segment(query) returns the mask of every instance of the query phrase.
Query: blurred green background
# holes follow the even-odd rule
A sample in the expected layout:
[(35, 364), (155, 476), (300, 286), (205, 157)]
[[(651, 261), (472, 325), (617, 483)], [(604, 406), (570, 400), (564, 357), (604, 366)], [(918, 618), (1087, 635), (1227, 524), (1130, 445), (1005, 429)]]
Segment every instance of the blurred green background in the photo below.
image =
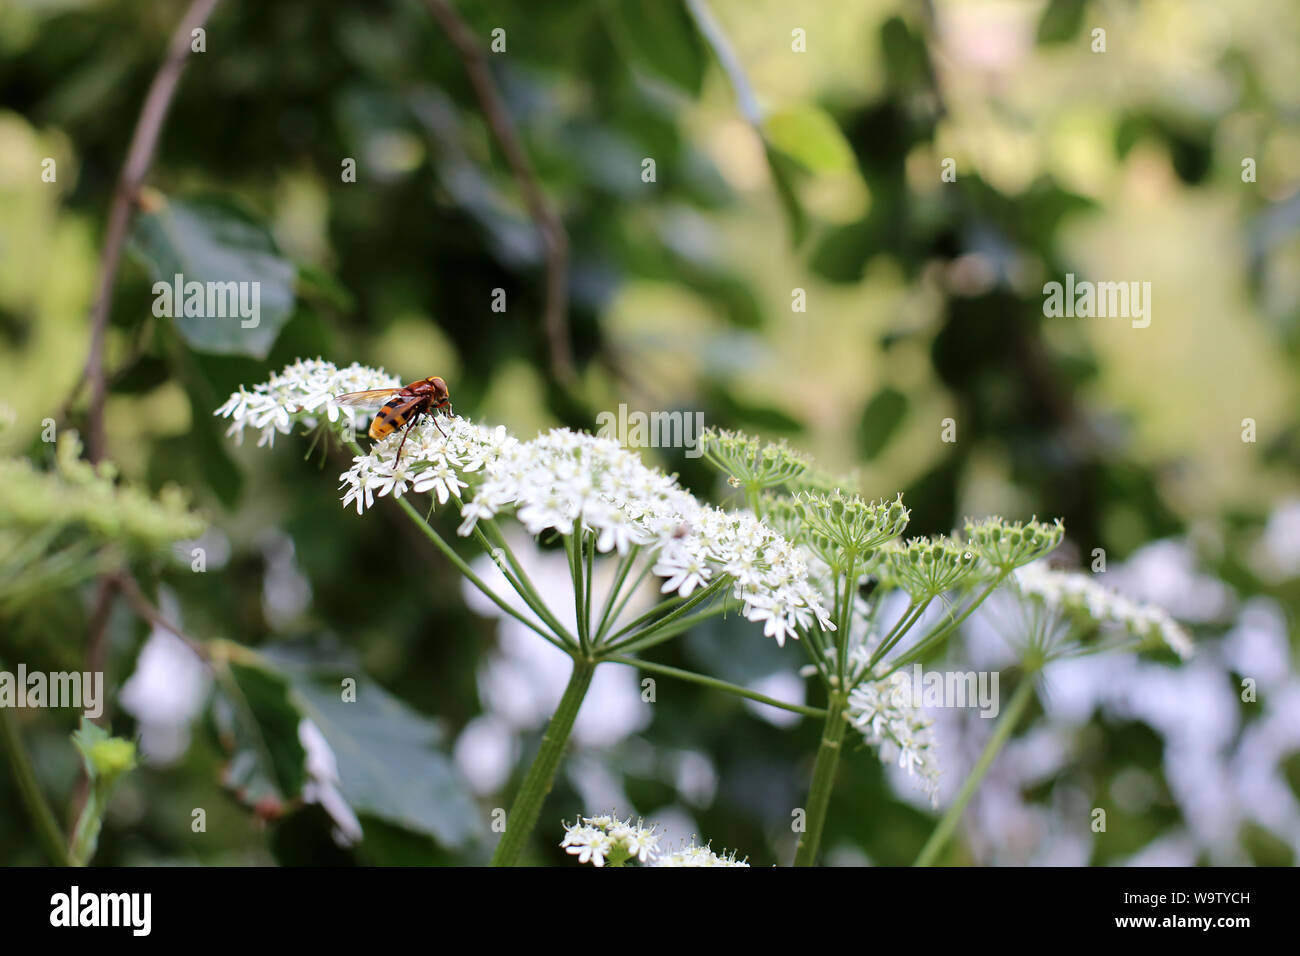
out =
[[(556, 377), (543, 332), (544, 251), (458, 57), (421, 2), (220, 4), (182, 79), (147, 183), (173, 203), (209, 203), (257, 229), (293, 268), (293, 305), (267, 354), (214, 354), (153, 313), (147, 259), (128, 253), (116, 284), (108, 342), (107, 456), (140, 485), (181, 484), (208, 519), (206, 573), (190, 571), (191, 544), (132, 569), (189, 634), (259, 648), (276, 667), (244, 678), (259, 721), (284, 728), (286, 698), (324, 723), (364, 839), (340, 846), (325, 801), (296, 800), (305, 780), (280, 773), (271, 805), (230, 785), (247, 753), (221, 692), (173, 675), (162, 636), (146, 669), (148, 627), (120, 600), (109, 619), (107, 676), (114, 696), (113, 732), (153, 740), (151, 760), (118, 788), (97, 863), (480, 863), (559, 686), (547, 665), (466, 604), (455, 571), (389, 506), (360, 517), (339, 507), (334, 483), (346, 457), (304, 460), (308, 442), (283, 436), (274, 450), (233, 447), (212, 409), (300, 356), (384, 366), (404, 379), (443, 375), (460, 412), (526, 436), (553, 424), (592, 429), (598, 412), (618, 408), (703, 412), (706, 422), (788, 439), (830, 469), (858, 471), (865, 494), (905, 493), (916, 534), (948, 530), (969, 514), (1063, 516), (1066, 564), (1105, 549), (1113, 584), (1163, 603), (1194, 630), (1203, 652), (1182, 670), (1123, 661), (1103, 679), (1062, 672), (975, 802), (949, 863), (1294, 863), (1300, 848), (1300, 685), (1293, 662), (1300, 563), (1300, 7), (1286, 0), (1224, 6), (1211, 0), (945, 2), (712, 0), (708, 5), (744, 77), (726, 72), (686, 6), (674, 0), (462, 3), (460, 11), (484, 46), (502, 28), (507, 48), (487, 61), (571, 245), (569, 328), (578, 375)], [(141, 103), (184, 3), (8, 0), (0, 9), (0, 412), (0, 455), (50, 462), (41, 421), (86, 430), (86, 393), (60, 412), (82, 371), (105, 215)], [(658, 704), (640, 704), (632, 673), (587, 703), (592, 716), (548, 802), (532, 859), (561, 864), (559, 817), (618, 808), (742, 851), (755, 864), (788, 863), (790, 809), (803, 801), (819, 727), (773, 718), (692, 686), (660, 684)], [(831, 862), (910, 863), (934, 823), (929, 809), (864, 750), (845, 759), (824, 842)], [(46, 670), (81, 668), (94, 586), (51, 593), (0, 622), (0, 659)], [(800, 658), (732, 619), (664, 647), (656, 659), (795, 694)], [(1065, 277), (1152, 283), (1152, 322), (1043, 317), (1043, 284)], [(77, 787), (70, 712), (23, 713), (22, 727), (45, 791), (62, 811)], [(0, 771), (0, 862), (41, 861), (10, 777)], [(955, 786), (990, 728), (945, 717), (940, 755)], [(644, 451), (703, 496), (726, 497), (704, 465), (671, 449)], [(338, 674), (359, 676), (369, 711), (334, 713)], [(1088, 807), (1112, 808), (1107, 834), (1088, 832)], [(1128, 680), (1152, 693), (1136, 702), (1106, 692)], [(1242, 677), (1259, 682), (1258, 703), (1239, 702)], [(761, 111), (762, 136), (742, 106), (750, 94)], [(207, 810), (207, 832), (191, 831), (192, 808)], [(57, 181), (41, 182), (44, 158), (57, 161)], [(940, 441), (945, 418), (957, 422), (957, 442)], [(350, 156), (358, 181), (339, 179)]]

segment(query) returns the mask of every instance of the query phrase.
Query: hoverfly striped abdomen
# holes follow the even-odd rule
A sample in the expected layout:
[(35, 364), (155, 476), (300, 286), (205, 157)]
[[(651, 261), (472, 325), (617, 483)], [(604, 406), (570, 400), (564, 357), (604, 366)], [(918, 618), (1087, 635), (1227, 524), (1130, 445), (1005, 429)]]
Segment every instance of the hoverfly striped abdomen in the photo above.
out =
[(411, 416), (419, 414), (426, 403), (417, 403), (413, 406), (409, 396), (399, 396), (392, 399), (381, 408), (371, 424), (368, 435), (374, 440), (381, 440), (407, 423)]

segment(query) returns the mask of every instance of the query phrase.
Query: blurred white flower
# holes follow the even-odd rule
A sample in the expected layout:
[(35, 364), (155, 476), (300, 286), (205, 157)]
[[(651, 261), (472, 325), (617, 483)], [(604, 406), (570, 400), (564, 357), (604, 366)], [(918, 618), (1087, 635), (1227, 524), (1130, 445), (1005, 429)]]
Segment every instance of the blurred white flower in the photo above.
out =
[(1271, 582), (1278, 582), (1300, 576), (1300, 498), (1289, 498), (1280, 503), (1270, 516), (1253, 555), (1252, 564), (1262, 577)]
[(1041, 601), (1049, 608), (1086, 616), (1100, 625), (1117, 628), (1145, 641), (1159, 640), (1185, 659), (1192, 655), (1193, 647), (1190, 637), (1168, 612), (1156, 605), (1133, 600), (1095, 582), (1088, 574), (1050, 569), (1043, 562), (1037, 561), (1014, 571), (1015, 582), (1021, 594)]
[(328, 742), (315, 723), (305, 718), (300, 721), (298, 728), (299, 740), (305, 752), (305, 769), (307, 776), (302, 788), (302, 799), (307, 803), (317, 803), (326, 811), (335, 823), (334, 840), (343, 846), (349, 846), (359, 841), (363, 835), (361, 824), (340, 791), (341, 781), (334, 753)]
[[(191, 648), (169, 631), (155, 625), (137, 658), (135, 670), (123, 686), (119, 696), (122, 707), (139, 722), (140, 752), (145, 761), (154, 765), (167, 765), (180, 758), (188, 748), (191, 737), (190, 726), (204, 707), (212, 681), (209, 671)], [(179, 607), (170, 592), (162, 591), (159, 601), (165, 620), (180, 620)]]

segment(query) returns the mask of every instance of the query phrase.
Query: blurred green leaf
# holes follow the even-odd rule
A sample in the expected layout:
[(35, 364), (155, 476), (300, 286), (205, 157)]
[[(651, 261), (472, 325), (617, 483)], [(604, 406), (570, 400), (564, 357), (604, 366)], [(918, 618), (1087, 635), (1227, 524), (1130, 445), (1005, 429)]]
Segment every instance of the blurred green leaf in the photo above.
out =
[(1037, 32), (1037, 41), (1041, 44), (1063, 43), (1071, 39), (1078, 33), (1083, 21), (1085, 6), (1084, 0), (1051, 0), (1040, 17)]
[(673, 0), (603, 0), (610, 31), (632, 66), (644, 69), (692, 94), (698, 94), (701, 88), (704, 68), (704, 51), (696, 33), (681, 4)]
[(897, 431), (907, 413), (908, 403), (905, 395), (892, 387), (886, 386), (876, 392), (864, 409), (858, 433), (859, 445), (864, 458), (870, 460), (880, 454)]
[(131, 248), (148, 267), (155, 282), (175, 283), (178, 274), (184, 283), (249, 283), (247, 301), (253, 316), (184, 315), (184, 299), (172, 303), (173, 322), (191, 348), (201, 351), (266, 357), (280, 329), (293, 311), (296, 270), (293, 264), (280, 255), (267, 228), (237, 208), (219, 200), (173, 200), (164, 198), (158, 206), (138, 215), (131, 237)]
[(364, 677), (356, 677), (356, 701), (344, 701), (337, 678), (314, 679), (302, 671), (289, 670), (296, 698), (304, 713), (319, 727), (337, 759), (342, 794), (357, 815), (370, 815), (417, 832), (428, 834), (444, 846), (463, 847), (484, 833), (482, 821), (464, 782), (447, 757), (434, 748), (441, 734), (437, 725)]
[(265, 669), (231, 663), (229, 667), (230, 680), (223, 683), (221, 694), (214, 698), (215, 718), (231, 746), (231, 758), (226, 768), (223, 783), (234, 791), (244, 803), (254, 807), (271, 800), (280, 805), (300, 794), (305, 778), (305, 753), (299, 738), (300, 712), (290, 699), (289, 683), (282, 677)]
[(797, 162), (804, 169), (813, 173), (830, 173), (847, 171), (853, 168), (854, 154), (843, 134), (831, 116), (819, 108), (811, 105), (804, 105), (771, 114), (764, 120), (764, 132), (771, 146)]

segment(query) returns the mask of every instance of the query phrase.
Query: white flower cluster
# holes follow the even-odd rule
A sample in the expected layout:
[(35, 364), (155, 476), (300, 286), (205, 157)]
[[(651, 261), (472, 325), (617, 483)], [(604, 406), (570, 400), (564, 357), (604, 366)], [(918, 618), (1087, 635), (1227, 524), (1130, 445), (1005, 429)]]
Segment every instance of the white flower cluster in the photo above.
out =
[(568, 854), (578, 856), (580, 863), (591, 863), (597, 867), (603, 867), (607, 859), (620, 863), (633, 860), (645, 864), (657, 857), (659, 838), (653, 827), (646, 829), (640, 820), (633, 826), (630, 816), (625, 822), (612, 815), (607, 814), (595, 817), (581, 817), (572, 825), (565, 824), (565, 837), (560, 845)]
[(580, 817), (573, 825), (565, 824), (565, 837), (560, 846), (571, 855), (577, 856), (580, 863), (589, 863), (601, 868), (608, 862), (615, 866), (634, 861), (643, 865), (659, 867), (750, 866), (743, 860), (737, 860), (735, 852), (719, 855), (706, 846), (702, 847), (693, 843), (677, 850), (665, 853), (659, 850), (660, 837), (653, 826), (646, 828), (640, 819), (633, 825), (631, 818), (620, 820), (617, 816), (607, 814), (595, 817)]
[[(730, 513), (699, 502), (672, 477), (650, 467), (614, 441), (564, 429), (551, 430), (526, 443), (509, 436), (504, 428), (489, 429), (459, 417), (424, 417), (409, 431), (399, 460), (400, 429), (378, 442), (341, 475), (343, 504), (363, 513), (378, 497), (429, 492), (442, 505), (455, 498), (462, 508), (461, 536), (469, 535), (479, 521), (510, 510), (532, 536), (551, 529), (570, 536), (577, 529), (595, 534), (597, 551), (625, 555), (634, 547), (645, 548), (656, 575), (666, 579), (662, 590), (684, 598), (726, 574), (746, 619), (764, 624), (764, 633), (779, 642), (817, 621), (823, 629), (834, 629), (800, 550), (751, 513)], [(216, 413), (233, 420), (228, 434), (241, 437), (245, 426), (262, 430), (259, 445), (271, 445), (276, 433), (288, 434), (295, 424), (315, 425), (323, 417), (355, 427), (355, 408), (334, 401), (341, 393), (399, 386), (400, 382), (382, 371), (355, 365), (342, 369), (320, 359), (298, 361), (251, 391), (241, 388)]]
[(850, 724), (862, 734), (868, 744), (878, 750), (882, 761), (889, 762), (894, 760), (914, 778), (930, 798), (933, 806), (937, 806), (940, 769), (937, 760), (937, 748), (931, 720), (912, 704), (893, 682), (875, 681), (861, 684), (850, 691), (846, 716)]
[(375, 498), (391, 494), (395, 499), (408, 491), (433, 494), (441, 505), (453, 498), (461, 500), (461, 490), (469, 486), (465, 478), (480, 470), (503, 453), (518, 445), (518, 440), (508, 435), (502, 425), (494, 429), (477, 425), (462, 417), (442, 417), (436, 422), (427, 415), (417, 423), (406, 437), (400, 461), (396, 453), (403, 440), (400, 428), (373, 445), (369, 453), (354, 458), (352, 466), (340, 475), (341, 487), (346, 489), (342, 499), (344, 506), (355, 505), (358, 515), (373, 504)]
[(651, 865), (658, 867), (749, 867), (747, 860), (736, 858), (736, 851), (731, 851), (720, 855), (712, 851), (710, 847), (692, 844), (657, 858)]
[(242, 444), (244, 428), (251, 427), (261, 431), (257, 447), (273, 445), (275, 434), (289, 434), (296, 423), (314, 427), (323, 415), (332, 423), (338, 422), (341, 416), (355, 430), (357, 409), (337, 404), (334, 399), (343, 393), (402, 386), (402, 382), (382, 370), (361, 366), (356, 363), (341, 369), (332, 363), (319, 359), (298, 360), (249, 392), (241, 386), (214, 414), (233, 420), (226, 434)]
[(1174, 620), (1168, 612), (1156, 605), (1131, 599), (1096, 583), (1083, 573), (1052, 570), (1041, 562), (1034, 562), (1015, 571), (1015, 581), (1021, 593), (1039, 600), (1048, 606), (1068, 612), (1086, 615), (1100, 624), (1120, 628), (1143, 640), (1160, 640), (1185, 660), (1193, 654), (1193, 644), (1186, 630)]
[(799, 550), (750, 513), (728, 512), (700, 503), (672, 477), (648, 466), (613, 440), (559, 429), (507, 448), (486, 464), (472, 498), (462, 507), (461, 535), (469, 534), (476, 522), (510, 509), (531, 535), (552, 529), (568, 536), (580, 527), (595, 534), (597, 551), (625, 554), (634, 546), (646, 548), (655, 561), (652, 571), (666, 580), (661, 590), (686, 597), (723, 574), (731, 576), (733, 595), (743, 603), (742, 613), (748, 620), (764, 623), (764, 633), (783, 645), (785, 637), (816, 620), (824, 629), (834, 628), (808, 576), (807, 565)]

